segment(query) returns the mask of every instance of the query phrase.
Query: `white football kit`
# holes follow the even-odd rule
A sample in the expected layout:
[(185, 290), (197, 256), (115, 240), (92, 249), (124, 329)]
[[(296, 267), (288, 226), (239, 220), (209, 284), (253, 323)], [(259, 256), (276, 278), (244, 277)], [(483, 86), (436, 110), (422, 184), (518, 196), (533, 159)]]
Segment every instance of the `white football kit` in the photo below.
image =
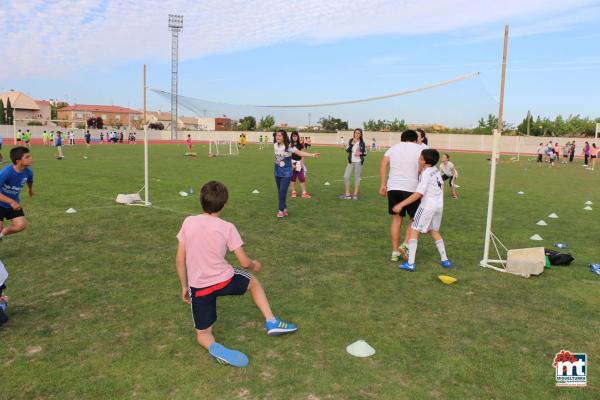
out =
[(431, 230), (439, 231), (441, 224), (443, 212), (443, 180), (437, 168), (433, 167), (427, 167), (421, 174), (418, 185), (415, 192), (422, 194), (421, 202), (413, 220), (412, 228), (426, 234)]

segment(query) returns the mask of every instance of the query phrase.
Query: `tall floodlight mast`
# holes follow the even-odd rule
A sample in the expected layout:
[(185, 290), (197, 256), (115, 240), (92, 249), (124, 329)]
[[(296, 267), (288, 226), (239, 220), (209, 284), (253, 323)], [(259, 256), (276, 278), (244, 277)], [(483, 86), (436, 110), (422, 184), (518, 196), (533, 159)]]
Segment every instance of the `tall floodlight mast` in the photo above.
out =
[(168, 23), (169, 29), (172, 33), (172, 69), (171, 76), (172, 74), (171, 87), (171, 139), (173, 140), (177, 139), (178, 101), (178, 42), (179, 32), (181, 32), (183, 28), (183, 15), (179, 15), (169, 14)]

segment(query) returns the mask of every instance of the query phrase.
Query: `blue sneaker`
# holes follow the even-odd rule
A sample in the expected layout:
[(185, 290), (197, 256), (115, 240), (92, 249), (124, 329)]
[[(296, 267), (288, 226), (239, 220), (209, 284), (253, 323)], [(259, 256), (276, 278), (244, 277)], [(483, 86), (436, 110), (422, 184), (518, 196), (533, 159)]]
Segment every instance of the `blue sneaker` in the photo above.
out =
[(279, 318), (275, 316), (275, 321), (272, 322), (268, 321), (266, 323), (266, 327), (267, 335), (272, 336), (285, 334), (294, 332), (297, 330), (297, 326), (295, 324), (289, 323), (283, 321)]
[(440, 264), (443, 268), (452, 268), (453, 265), (451, 261), (449, 260), (444, 260), (446, 261), (441, 261)]
[(244, 353), (234, 350), (229, 349), (220, 344), (215, 342), (209, 348), (209, 353), (217, 362), (221, 364), (234, 366), (239, 368), (247, 366), (249, 362), (248, 357)]
[(416, 271), (416, 263), (411, 264), (407, 262), (405, 262), (399, 265), (399, 269), (400, 269), (412, 272)]

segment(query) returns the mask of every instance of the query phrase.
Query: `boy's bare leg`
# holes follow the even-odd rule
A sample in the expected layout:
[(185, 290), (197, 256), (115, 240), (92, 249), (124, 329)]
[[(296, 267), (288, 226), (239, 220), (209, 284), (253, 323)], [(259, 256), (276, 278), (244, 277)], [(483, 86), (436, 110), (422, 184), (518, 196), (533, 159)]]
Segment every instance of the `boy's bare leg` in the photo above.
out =
[(267, 297), (262, 286), (256, 277), (252, 277), (249, 284), (248, 288), (254, 302), (257, 307), (262, 313), (266, 320), (272, 320), (275, 318), (270, 307)]
[(406, 228), (405, 237), (403, 243), (406, 245), (408, 245), (408, 243), (411, 237), (412, 228), (411, 227), (414, 219), (409, 217), (409, 222)]
[(390, 227), (390, 232), (392, 247), (393, 252), (398, 252), (400, 243), (401, 230), (403, 219), (400, 215), (394, 214), (396, 215), (392, 215), (392, 219)]
[(197, 342), (203, 347), (208, 350), (211, 345), (216, 342), (214, 337), (212, 333), (212, 326), (204, 330), (196, 330), (197, 332)]
[(4, 228), (1, 230), (2, 234), (2, 236), (5, 236), (17, 233), (24, 230), (27, 226), (27, 221), (25, 217), (16, 217), (11, 220), (11, 225), (8, 227)]
[(430, 233), (434, 241), (443, 240), (443, 239), (439, 232), (437, 231), (431, 230)]

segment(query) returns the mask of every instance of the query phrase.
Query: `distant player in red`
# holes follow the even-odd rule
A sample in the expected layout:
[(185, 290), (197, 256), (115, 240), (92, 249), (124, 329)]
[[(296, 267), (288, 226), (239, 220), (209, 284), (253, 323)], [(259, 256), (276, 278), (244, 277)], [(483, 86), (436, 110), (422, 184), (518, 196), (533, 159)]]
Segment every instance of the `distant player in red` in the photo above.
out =
[(188, 134), (186, 142), (188, 151), (190, 154), (192, 151), (192, 141), (191, 136), (192, 135)]

